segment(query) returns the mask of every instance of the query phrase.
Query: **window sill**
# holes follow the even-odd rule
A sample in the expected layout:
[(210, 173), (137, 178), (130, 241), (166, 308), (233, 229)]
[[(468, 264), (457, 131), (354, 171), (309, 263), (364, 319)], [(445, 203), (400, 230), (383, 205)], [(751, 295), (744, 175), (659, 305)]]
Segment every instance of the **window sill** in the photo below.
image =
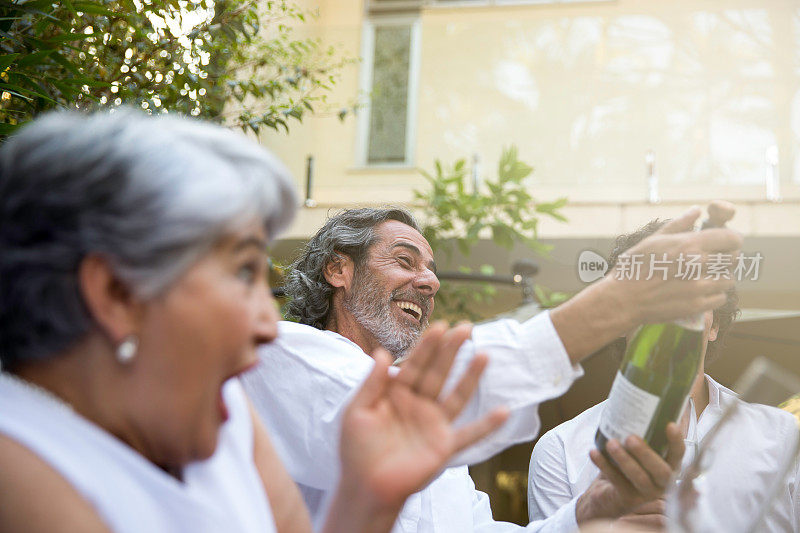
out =
[(385, 174), (408, 173), (412, 172), (415, 173), (419, 172), (418, 167), (404, 163), (400, 163), (396, 164), (359, 165), (350, 167), (345, 170), (349, 174), (372, 174), (376, 173)]
[(433, 2), (425, 4), (423, 8), (434, 11), (439, 10), (469, 8), (484, 8), (507, 7), (532, 6), (563, 6), (573, 4), (596, 3), (610, 3), (616, 0), (456, 0), (440, 2), (434, 0)]

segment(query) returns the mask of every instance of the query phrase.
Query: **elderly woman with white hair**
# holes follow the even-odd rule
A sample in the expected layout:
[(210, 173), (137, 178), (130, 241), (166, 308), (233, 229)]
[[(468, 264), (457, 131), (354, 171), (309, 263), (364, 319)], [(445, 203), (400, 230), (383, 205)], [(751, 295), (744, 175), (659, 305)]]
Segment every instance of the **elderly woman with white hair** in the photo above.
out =
[[(297, 204), (292, 183), (281, 165), (255, 143), (222, 128), (173, 117), (153, 118), (126, 111), (85, 116), (61, 112), (38, 119), (0, 147), (0, 455), (0, 531), (229, 531), (234, 532), (309, 531), (312, 527), (300, 497), (235, 377), (256, 364), (255, 345), (275, 339), (277, 314), (266, 279), (266, 246), (288, 223)], [(343, 416), (340, 489), (330, 503), (325, 532), (388, 532), (406, 496), (422, 488), (455, 453), (497, 427), (505, 419), (502, 410), (458, 430), (451, 423), (473, 392), (486, 358), (478, 358), (451, 392), (440, 399), (441, 388), (465, 332), (438, 326), (424, 339), (399, 374), (388, 374), (388, 356), (378, 353), (373, 370)]]

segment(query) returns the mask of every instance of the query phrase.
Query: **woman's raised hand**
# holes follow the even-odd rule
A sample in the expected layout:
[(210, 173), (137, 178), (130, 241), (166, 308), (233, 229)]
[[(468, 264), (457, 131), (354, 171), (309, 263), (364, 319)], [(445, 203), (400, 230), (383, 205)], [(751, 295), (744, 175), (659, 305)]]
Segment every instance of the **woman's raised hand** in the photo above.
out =
[(459, 348), (471, 333), (471, 325), (464, 324), (450, 329), (442, 322), (430, 327), (419, 343), (405, 359), (399, 373), (391, 376), (388, 371), (390, 357), (383, 349), (374, 354), (374, 368), (344, 414), (341, 439), (342, 479), (359, 486), (379, 506), (399, 508), (409, 495), (422, 489), (442, 470), (453, 455), (497, 429), (508, 417), (508, 410), (501, 408), (478, 420), (455, 429), (453, 422), (472, 396), (488, 360), (486, 354), (477, 354), (455, 386), (445, 395), (440, 395)]

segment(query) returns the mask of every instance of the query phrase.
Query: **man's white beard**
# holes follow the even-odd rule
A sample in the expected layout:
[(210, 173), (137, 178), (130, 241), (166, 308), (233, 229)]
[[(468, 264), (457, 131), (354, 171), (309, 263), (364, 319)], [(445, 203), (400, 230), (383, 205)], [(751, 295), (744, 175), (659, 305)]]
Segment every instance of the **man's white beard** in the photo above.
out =
[(343, 302), (344, 307), (352, 314), (356, 321), (372, 335), (396, 359), (405, 355), (418, 341), (427, 325), (427, 317), (421, 317), (421, 323), (417, 325), (412, 325), (403, 322), (391, 311), (391, 295), (381, 287), (379, 283), (365, 267), (356, 270), (352, 289), (350, 294)]

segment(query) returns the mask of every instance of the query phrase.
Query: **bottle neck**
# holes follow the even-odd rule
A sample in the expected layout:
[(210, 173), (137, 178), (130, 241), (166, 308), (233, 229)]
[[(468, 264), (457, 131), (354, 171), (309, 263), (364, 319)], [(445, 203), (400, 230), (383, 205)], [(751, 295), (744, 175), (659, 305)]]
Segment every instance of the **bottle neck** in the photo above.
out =
[(696, 331), (702, 332), (705, 328), (705, 313), (700, 313), (693, 315), (674, 320), (673, 323), (684, 328)]

